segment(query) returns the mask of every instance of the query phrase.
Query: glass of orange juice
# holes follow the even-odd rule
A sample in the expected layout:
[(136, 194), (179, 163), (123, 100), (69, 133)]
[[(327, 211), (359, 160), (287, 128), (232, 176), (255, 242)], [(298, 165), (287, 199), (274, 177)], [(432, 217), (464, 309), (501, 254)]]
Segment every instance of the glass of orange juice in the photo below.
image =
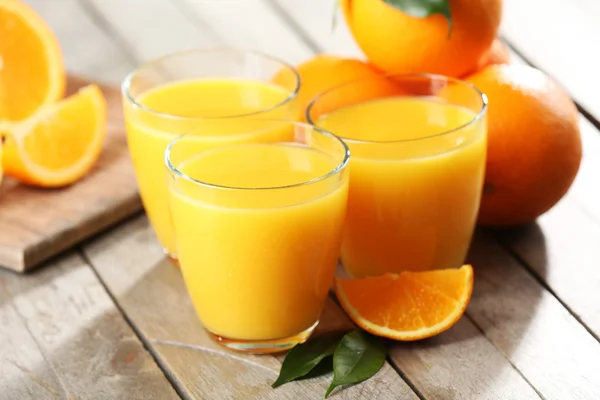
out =
[(345, 144), (334, 135), (306, 124), (280, 121), (253, 120), (235, 127), (237, 135), (253, 135), (263, 131), (288, 131), (289, 138), (283, 141), (276, 139), (261, 143), (235, 143), (208, 149), (201, 144), (209, 137), (221, 137), (221, 128), (231, 133), (233, 126), (225, 121), (210, 121), (205, 127), (183, 135), (168, 146), (165, 157), (168, 173), (169, 201), (180, 265), (186, 285), (200, 320), (217, 341), (230, 349), (260, 353), (283, 351), (307, 339), (317, 323), (330, 287), (338, 260), (347, 201), (349, 152)]
[[(141, 197), (147, 214), (156, 234), (166, 253), (175, 259), (176, 252), (168, 207), (166, 180), (164, 165), (164, 152), (169, 142), (179, 135), (201, 125), (210, 119), (227, 119), (231, 129), (235, 130), (236, 124), (244, 125), (246, 119), (253, 116), (270, 118), (299, 119), (300, 112), (294, 99), (299, 89), (299, 78), (294, 69), (285, 63), (269, 56), (250, 51), (230, 49), (198, 50), (176, 53), (154, 60), (132, 72), (124, 81), (122, 87), (124, 111), (129, 149), (133, 163)], [(259, 135), (244, 135), (236, 137), (223, 129), (215, 136), (203, 142), (209, 148), (236, 141), (253, 141), (270, 140), (274, 132), (263, 132)]]
[(332, 89), (317, 97), (307, 109), (307, 121), (341, 136), (352, 152), (348, 210), (341, 253), (341, 258), (347, 272), (354, 278), (401, 271), (459, 267), (464, 262), (473, 233), (481, 197), (486, 157), (487, 124), (486, 119), (487, 98), (477, 89), (466, 82), (442, 76), (417, 74), (413, 75), (389, 75), (378, 80), (357, 80)]

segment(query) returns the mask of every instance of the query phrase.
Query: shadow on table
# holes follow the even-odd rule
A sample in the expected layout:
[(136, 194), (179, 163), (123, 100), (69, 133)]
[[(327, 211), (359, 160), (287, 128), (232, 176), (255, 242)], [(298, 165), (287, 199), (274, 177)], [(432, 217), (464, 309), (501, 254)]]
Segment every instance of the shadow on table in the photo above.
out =
[[(540, 284), (536, 275), (545, 276), (547, 266), (547, 254), (545, 237), (539, 225), (535, 223), (520, 227), (501, 229), (478, 229), (467, 260), (472, 263), (475, 271), (475, 284), (472, 299), (467, 311), (467, 315), (492, 343), (509, 359), (517, 350), (523, 338), (534, 323), (545, 288)], [(533, 265), (525, 265), (521, 255), (525, 251), (535, 258)], [(531, 270), (535, 271), (532, 275)]]
[(4, 302), (0, 314), (3, 325), (0, 329), (0, 369), (4, 372), (0, 378), (0, 398), (18, 399), (75, 398), (122, 398), (126, 394), (139, 398), (175, 399), (179, 398), (142, 344), (86, 265), (82, 263), (79, 256), (71, 253), (65, 255), (52, 266), (36, 270), (29, 274), (20, 275), (4, 272), (0, 274), (0, 299)]

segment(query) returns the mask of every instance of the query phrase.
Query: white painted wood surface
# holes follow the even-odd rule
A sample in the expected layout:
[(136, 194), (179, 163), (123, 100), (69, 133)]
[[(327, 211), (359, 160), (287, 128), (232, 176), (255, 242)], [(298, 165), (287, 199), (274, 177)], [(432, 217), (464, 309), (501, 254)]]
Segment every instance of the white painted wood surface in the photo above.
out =
[[(540, 219), (539, 224), (552, 224), (545, 231), (548, 238), (554, 238), (554, 245), (550, 251), (543, 241), (530, 240), (520, 246), (515, 241), (518, 236), (513, 232), (503, 240), (512, 251), (516, 251), (534, 270), (541, 280), (548, 284), (560, 297), (563, 302), (595, 330), (599, 322), (600, 304), (600, 271), (597, 267), (596, 249), (591, 243), (598, 242), (599, 220), (585, 218), (586, 209), (582, 210), (581, 205), (585, 203), (592, 212), (600, 211), (600, 202), (593, 201), (598, 192), (597, 180), (600, 139), (598, 131), (586, 121), (582, 119), (585, 153), (581, 171), (570, 195), (550, 213)], [(534, 319), (529, 322), (542, 329), (543, 324), (554, 327), (543, 335), (546, 342), (533, 340), (527, 351), (546, 355), (546, 359), (537, 357), (529, 361), (528, 365), (515, 365), (528, 381), (548, 398), (560, 398), (561, 393), (557, 386), (566, 386), (575, 391), (588, 379), (600, 379), (596, 376), (589, 376), (587, 362), (599, 367), (594, 357), (585, 357), (591, 351), (598, 352), (598, 342), (557, 302), (543, 302), (539, 309), (544, 318), (540, 324)], [(290, 0), (276, 0), (288, 14), (288, 18), (296, 18), (296, 26), (306, 30), (303, 34), (311, 36), (320, 48), (327, 49), (333, 40), (327, 39), (322, 26), (329, 23), (324, 19), (308, 19), (320, 6), (320, 0), (308, 0), (301, 2)], [(508, 343), (501, 342), (479, 323), (480, 312), (486, 311), (490, 317), (488, 329), (499, 326), (499, 330), (511, 329), (507, 321), (497, 319), (496, 313), (503, 312), (507, 302), (503, 297), (511, 298), (514, 293), (507, 291), (498, 295), (495, 302), (486, 301), (490, 287), (479, 298), (477, 289), (467, 313), (482, 330), (495, 347), (502, 349), (500, 345)], [(587, 338), (589, 348), (571, 349), (580, 352), (586, 361), (572, 367), (579, 371), (573, 374), (562, 373), (559, 362), (552, 359), (553, 347), (575, 332), (571, 328), (576, 330), (582, 339)], [(497, 256), (487, 253), (475, 252), (476, 282), (482, 281), (480, 270), (485, 273), (489, 272), (485, 264), (500, 256), (516, 265), (515, 261), (504, 253), (495, 242), (488, 237), (474, 245), (475, 250), (479, 250), (478, 246), (495, 249)], [(502, 279), (507, 280), (522, 280), (524, 293), (547, 293), (544, 288), (524, 274), (521, 265), (506, 269)], [(527, 314), (536, 311), (538, 306), (536, 298), (522, 298), (523, 320), (527, 321)], [(528, 352), (503, 352), (505, 357), (512, 363), (529, 357)], [(599, 387), (591, 387), (589, 392), (579, 393), (577, 398), (593, 398), (598, 395)], [(566, 357), (570, 354), (566, 352), (558, 357), (568, 364), (577, 364), (577, 357)], [(528, 374), (542, 371), (552, 379), (531, 378)], [(333, 34), (348, 37), (349, 33), (343, 27)], [(403, 363), (403, 356), (398, 361), (392, 356), (394, 363)], [(455, 369), (453, 375), (455, 383), (457, 372), (461, 369)], [(467, 365), (476, 365), (476, 360), (471, 360)], [(515, 342), (517, 335), (507, 337)], [(525, 329), (521, 322), (515, 326)], [(575, 237), (583, 238), (573, 243)], [(535, 307), (531, 312), (527, 311), (529, 307)], [(572, 270), (576, 264), (577, 274)], [(571, 318), (562, 318), (560, 314)], [(522, 319), (517, 313), (516, 318)]]
[[(66, 255), (35, 274), (24, 278), (0, 273), (0, 322), (12, 329), (0, 329), (0, 388), (0, 399), (91, 398), (177, 398), (174, 388), (185, 399), (223, 398), (273, 399), (320, 398), (327, 383), (323, 378), (287, 385), (275, 391), (269, 387), (280, 365), (281, 356), (239, 356), (226, 352), (210, 341), (197, 320), (183, 286), (179, 271), (165, 261), (144, 216), (136, 218), (82, 246), (82, 253), (94, 266), (94, 273), (76, 253)], [(394, 367), (387, 365), (373, 380), (339, 392), (332, 398), (416, 399), (415, 390), (422, 399), (600, 399), (600, 344), (575, 317), (597, 333), (600, 328), (598, 276), (594, 269), (600, 231), (599, 195), (595, 182), (600, 146), (597, 129), (584, 121), (585, 162), (575, 188), (565, 201), (531, 228), (493, 235), (527, 264), (526, 269), (487, 233), (480, 234), (470, 257), (476, 268), (476, 287), (467, 317), (447, 332), (431, 340), (410, 344), (394, 344), (389, 357)], [(69, 70), (116, 84), (137, 64), (168, 52), (194, 47), (235, 46), (266, 51), (294, 63), (310, 57), (316, 49), (359, 58), (361, 54), (340, 18), (335, 34), (329, 34), (334, 0), (27, 0), (51, 23), (61, 40)], [(563, 47), (570, 42), (591, 45), (589, 36), (578, 41), (575, 33), (562, 30), (568, 38), (540, 49), (531, 44), (538, 32), (523, 31), (524, 19), (513, 10), (525, 11), (542, 0), (507, 1), (505, 34), (527, 58), (558, 78), (584, 107), (597, 116), (598, 98), (592, 96), (588, 77), (598, 56)], [(586, 25), (591, 17), (579, 19), (582, 6), (591, 15), (597, 8), (587, 0), (577, 0), (568, 4), (562, 21), (583, 21), (573, 32), (594, 32), (599, 28)], [(321, 330), (347, 326), (348, 322), (335, 303), (329, 303)], [(529, 19), (530, 24), (546, 32), (551, 21), (559, 21), (558, 0), (551, 0), (532, 14), (546, 8), (555, 16), (545, 21)], [(572, 69), (580, 63), (558, 62), (555, 54), (589, 63), (576, 73)], [(113, 303), (114, 299), (150, 352), (146, 352)], [(170, 383), (155, 364), (155, 360), (167, 373)], [(538, 279), (552, 289), (548, 292)]]
[[(164, 368), (170, 371), (173, 380), (181, 392), (190, 398), (234, 399), (246, 397), (260, 399), (321, 399), (328, 385), (328, 378), (317, 378), (299, 383), (291, 383), (274, 390), (269, 386), (276, 379), (281, 363), (281, 358), (272, 356), (248, 356), (231, 353), (214, 343), (203, 329), (188, 298), (180, 271), (164, 258), (145, 217), (141, 217), (83, 247), (85, 254), (145, 342), (149, 346)], [(381, 399), (417, 399), (409, 387), (390, 366), (386, 365), (374, 379), (339, 392), (338, 399), (354, 399), (360, 396)], [(330, 302), (321, 330), (336, 330), (348, 324), (342, 311)]]
[(215, 36), (208, 30), (197, 24), (187, 15), (181, 12), (175, 3), (168, 0), (80, 0), (88, 10), (99, 18), (117, 42), (121, 43), (138, 64), (172, 52), (217, 45)]
[(178, 3), (186, 4), (189, 11), (195, 15), (197, 21), (202, 21), (216, 33), (223, 43), (229, 46), (238, 47), (260, 51), (277, 56), (288, 62), (296, 64), (309, 58), (313, 52), (287, 26), (279, 17), (265, 0), (235, 0), (217, 1), (195, 0), (174, 0)]
[(363, 52), (353, 39), (351, 34), (339, 8), (336, 7), (338, 0), (305, 0), (301, 1), (293, 0), (265, 0), (272, 3), (276, 9), (292, 21), (293, 26), (301, 36), (308, 37), (313, 44), (313, 50), (317, 52), (322, 52), (336, 54), (352, 58), (365, 59)]
[(174, 399), (179, 398), (151, 356), (145, 349), (123, 317), (88, 264), (78, 254), (68, 253), (32, 275), (20, 275), (0, 270), (0, 314), (2, 325), (0, 332), (0, 399), (15, 400), (52, 398), (73, 399), (118, 399), (128, 392), (128, 399)]
[(600, 26), (597, 21), (600, 16), (598, 2), (594, 0), (526, 0), (504, 0), (502, 34), (531, 62), (557, 79), (583, 107), (600, 120), (600, 97), (598, 93), (600, 86), (597, 76), (600, 69), (600, 54), (597, 50), (600, 36)]
[(129, 54), (125, 52), (122, 46), (102, 30), (100, 22), (95, 18), (87, 13), (80, 0), (27, 0), (26, 2), (39, 12), (54, 30), (62, 47), (65, 63), (71, 73), (83, 75), (88, 78), (107, 83), (118, 84), (127, 73), (135, 67), (135, 61)]

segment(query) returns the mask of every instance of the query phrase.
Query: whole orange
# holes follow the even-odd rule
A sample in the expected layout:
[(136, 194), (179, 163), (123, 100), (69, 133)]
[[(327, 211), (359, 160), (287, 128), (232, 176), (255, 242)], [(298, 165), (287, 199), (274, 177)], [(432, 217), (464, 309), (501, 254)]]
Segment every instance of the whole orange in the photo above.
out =
[(490, 47), (479, 60), (473, 71), (476, 72), (481, 70), (488, 66), (492, 65), (501, 64), (510, 64), (510, 53), (507, 46), (499, 39), (497, 37), (492, 43)]
[(382, 70), (389, 72), (425, 72), (456, 76), (462, 76), (472, 70), (489, 47), (496, 36), (502, 13), (502, 0), (449, 0), (453, 25), (450, 32), (448, 22), (440, 13), (423, 18), (414, 17), (404, 13), (381, 0), (341, 0), (344, 14), (353, 36), (370, 61)]
[[(360, 60), (343, 58), (331, 55), (317, 55), (317, 56), (297, 66), (296, 70), (300, 76), (301, 84), (297, 99), (300, 108), (303, 112), (312, 100), (327, 90), (345, 83), (361, 79), (367, 83), (361, 85), (360, 94), (355, 91), (351, 93), (343, 92), (345, 96), (337, 96), (336, 100), (328, 102), (328, 107), (336, 108), (342, 106), (342, 102), (349, 104), (354, 103), (357, 96), (364, 100), (382, 95), (390, 91), (391, 83), (380, 75), (378, 71), (368, 64)], [(288, 78), (284, 70), (273, 79), (275, 83), (283, 84)]]
[(582, 156), (582, 146), (578, 122), (578, 111), (567, 92), (549, 77), (539, 70), (524, 65), (492, 65), (469, 77), (468, 80), (488, 95), (489, 100), (488, 121), (488, 151), (484, 189), (478, 221), (481, 225), (496, 226), (518, 225), (531, 222), (555, 205), (568, 191), (577, 174)]

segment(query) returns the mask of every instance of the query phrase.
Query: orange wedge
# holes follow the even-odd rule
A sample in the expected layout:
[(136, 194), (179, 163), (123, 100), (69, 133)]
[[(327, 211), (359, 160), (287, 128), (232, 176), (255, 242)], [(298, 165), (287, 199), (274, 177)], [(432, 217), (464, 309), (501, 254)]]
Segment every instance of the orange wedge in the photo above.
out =
[(64, 95), (65, 85), (65, 74), (60, 46), (52, 31), (42, 18), (28, 5), (18, 0), (0, 0), (0, 124), (5, 123), (25, 120), (38, 111), (44, 105), (51, 104), (60, 99)]
[(410, 341), (428, 338), (447, 330), (457, 322), (464, 313), (472, 293), (473, 283), (473, 268), (469, 265), (465, 265), (459, 269), (436, 270), (420, 272), (406, 272), (359, 279), (335, 279), (335, 292), (343, 308), (354, 322), (363, 329), (375, 335), (401, 341)]
[(106, 133), (106, 102), (100, 89), (95, 85), (90, 85), (72, 96), (42, 109), (33, 117), (19, 124), (12, 126), (6, 139), (2, 163), (6, 174), (28, 184), (45, 187), (58, 187), (70, 184), (80, 179), (89, 171), (101, 153)]

